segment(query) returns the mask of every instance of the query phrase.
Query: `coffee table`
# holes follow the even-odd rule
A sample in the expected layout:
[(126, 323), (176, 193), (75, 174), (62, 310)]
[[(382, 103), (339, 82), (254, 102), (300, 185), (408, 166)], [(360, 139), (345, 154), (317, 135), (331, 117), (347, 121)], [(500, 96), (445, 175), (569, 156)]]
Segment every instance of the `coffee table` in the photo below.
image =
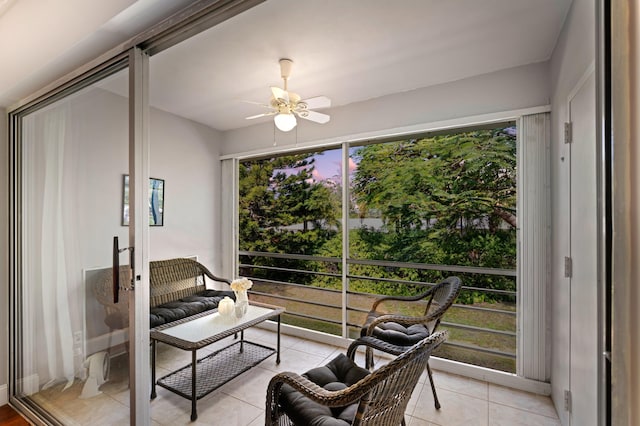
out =
[[(251, 301), (243, 318), (224, 318), (216, 310), (204, 312), (190, 317), (154, 328), (150, 333), (152, 348), (152, 387), (151, 400), (156, 397), (156, 384), (192, 401), (191, 421), (197, 420), (197, 401), (219, 387), (276, 353), (276, 364), (280, 364), (280, 316), (286, 308)], [(156, 380), (156, 350), (157, 342), (162, 342), (174, 347), (192, 352), (192, 359), (190, 364)], [(244, 330), (271, 318), (277, 318), (277, 345), (275, 349), (244, 340)], [(227, 337), (239, 334), (239, 340), (198, 360), (196, 354), (198, 350)]]

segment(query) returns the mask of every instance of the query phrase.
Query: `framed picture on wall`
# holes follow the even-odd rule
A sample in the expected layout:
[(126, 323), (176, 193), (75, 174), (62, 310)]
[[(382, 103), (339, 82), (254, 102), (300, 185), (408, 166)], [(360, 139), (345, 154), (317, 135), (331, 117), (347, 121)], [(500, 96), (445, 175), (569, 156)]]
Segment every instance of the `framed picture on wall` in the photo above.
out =
[[(165, 182), (163, 179), (151, 178), (149, 180), (149, 226), (163, 226), (164, 222), (164, 192)], [(123, 181), (122, 226), (129, 226), (129, 175), (123, 175)]]

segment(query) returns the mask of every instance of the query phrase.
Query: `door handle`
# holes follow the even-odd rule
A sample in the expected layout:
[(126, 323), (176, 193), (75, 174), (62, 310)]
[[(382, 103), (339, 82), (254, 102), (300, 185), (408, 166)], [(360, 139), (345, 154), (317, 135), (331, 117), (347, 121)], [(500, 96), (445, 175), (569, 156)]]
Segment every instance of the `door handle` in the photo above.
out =
[(113, 285), (113, 298), (114, 304), (117, 304), (119, 300), (120, 276), (119, 256), (120, 252), (119, 247), (118, 237), (114, 235), (113, 240), (112, 265), (112, 273), (113, 277), (112, 281)]
[(113, 286), (113, 296), (114, 304), (118, 303), (119, 299), (120, 281), (120, 273), (119, 254), (125, 251), (129, 250), (130, 254), (130, 262), (129, 266), (132, 273), (133, 272), (134, 258), (134, 247), (127, 247), (120, 249), (119, 244), (118, 237), (114, 235), (113, 240), (112, 264)]

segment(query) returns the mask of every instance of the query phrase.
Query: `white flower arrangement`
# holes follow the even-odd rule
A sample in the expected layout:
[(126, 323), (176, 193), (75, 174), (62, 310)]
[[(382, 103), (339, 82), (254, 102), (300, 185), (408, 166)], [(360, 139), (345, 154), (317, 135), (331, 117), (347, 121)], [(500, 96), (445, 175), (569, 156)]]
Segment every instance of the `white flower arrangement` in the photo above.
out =
[(232, 290), (235, 291), (246, 291), (251, 288), (253, 284), (252, 281), (246, 278), (240, 278), (232, 281), (230, 285)]

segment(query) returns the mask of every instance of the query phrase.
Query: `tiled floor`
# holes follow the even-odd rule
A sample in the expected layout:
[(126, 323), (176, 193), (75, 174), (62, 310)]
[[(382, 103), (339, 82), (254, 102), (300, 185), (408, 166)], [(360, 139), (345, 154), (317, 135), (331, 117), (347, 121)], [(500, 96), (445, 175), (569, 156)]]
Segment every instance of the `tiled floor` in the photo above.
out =
[[(255, 426), (264, 424), (264, 408), (267, 384), (274, 374), (281, 371), (304, 372), (313, 367), (323, 365), (344, 349), (283, 335), (282, 340), (281, 364), (277, 367), (274, 355), (257, 366), (198, 401), (198, 420), (190, 423), (190, 401), (176, 395), (161, 387), (157, 387), (158, 397), (151, 402), (152, 425), (188, 425)], [(441, 410), (435, 410), (430, 386), (425, 373), (414, 391), (405, 418), (409, 426), (500, 425), (560, 425), (550, 398), (527, 393), (451, 374), (434, 371), (434, 378), (442, 406)], [(121, 384), (108, 382), (100, 388), (104, 394), (88, 399), (72, 401), (72, 390), (66, 391), (66, 423), (89, 424), (116, 424), (113, 419), (121, 419), (128, 411), (128, 393)], [(159, 344), (158, 351), (158, 377), (190, 362), (190, 353)], [(245, 332), (245, 339), (271, 346), (275, 346), (275, 334), (265, 330), (253, 328)], [(217, 344), (209, 347), (199, 356), (219, 348)], [(82, 411), (72, 407), (77, 403), (81, 405)], [(229, 341), (219, 342), (226, 346)]]

